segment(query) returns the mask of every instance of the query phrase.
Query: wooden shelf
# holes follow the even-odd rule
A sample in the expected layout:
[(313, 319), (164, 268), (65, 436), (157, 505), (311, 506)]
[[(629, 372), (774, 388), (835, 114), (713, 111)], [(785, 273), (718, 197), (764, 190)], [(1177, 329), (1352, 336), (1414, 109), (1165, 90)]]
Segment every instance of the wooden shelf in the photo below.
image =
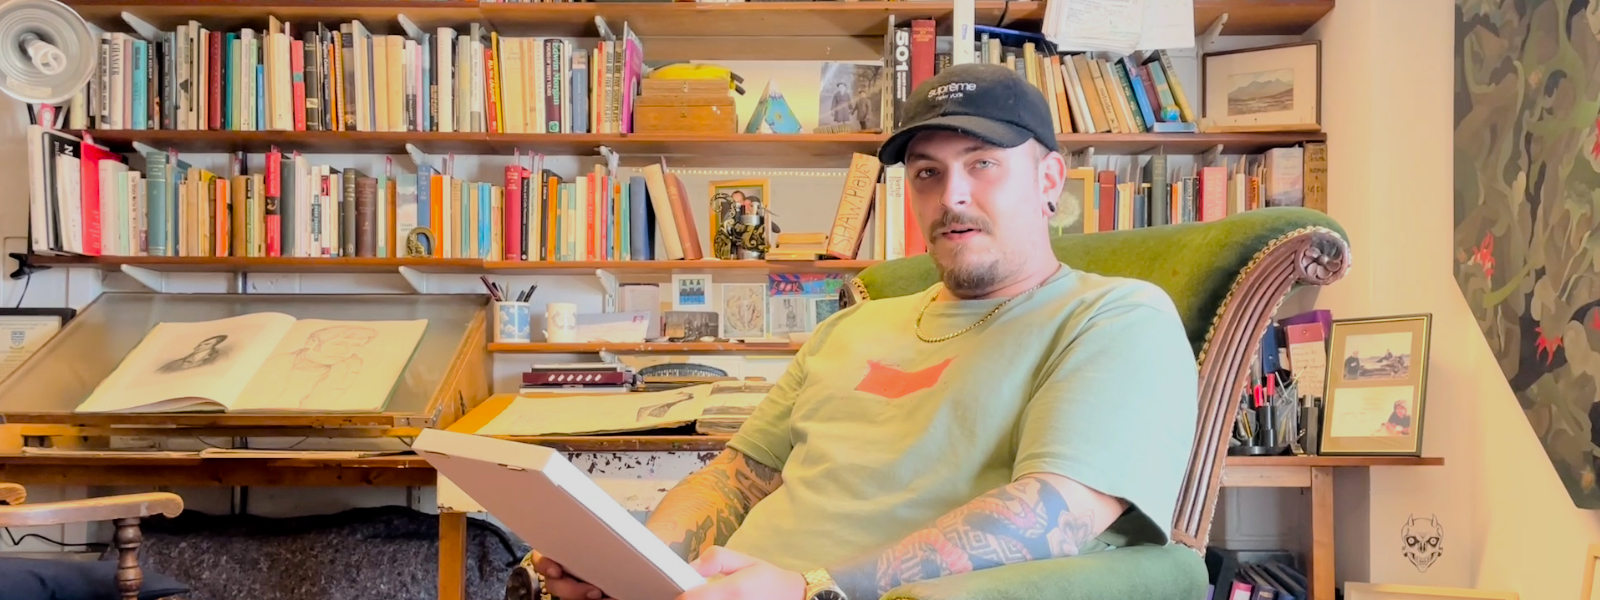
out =
[(664, 342), (660, 343), (489, 343), (488, 348), (489, 352), (508, 353), (538, 353), (553, 354), (570, 353), (575, 354), (605, 352), (624, 353), (732, 353), (745, 354), (769, 352), (782, 353), (794, 352), (799, 348), (799, 344), (754, 344), (723, 342)]
[[(821, 1), (812, 2), (693, 3), (687, 2), (518, 3), (487, 3), (480, 7), (486, 19), (503, 35), (595, 36), (595, 16), (603, 17), (615, 30), (625, 21), (640, 38), (689, 36), (728, 37), (810, 36), (825, 37), (884, 37), (891, 14), (899, 22), (917, 18), (950, 19), (954, 3), (939, 1), (896, 2), (871, 0), (858, 2)], [(1044, 2), (1035, 0), (1014, 1), (1008, 10), (1003, 1), (982, 0), (975, 3), (975, 23), (1008, 26), (1023, 21), (1038, 21), (1044, 16)]]
[(113, 271), (128, 265), (163, 272), (270, 272), (341, 273), (395, 272), (403, 266), (430, 273), (481, 273), (553, 275), (564, 274), (591, 274), (598, 269), (605, 269), (619, 275), (669, 275), (676, 272), (711, 272), (728, 274), (797, 273), (852, 273), (876, 264), (877, 260), (775, 261), (746, 260), (730, 261), (705, 260), (697, 261), (672, 260), (649, 261), (486, 261), (475, 259), (392, 258), (198, 257), (135, 257), (109, 256), (97, 257), (33, 255), (29, 259), (33, 264), (74, 267), (90, 267)]
[(1195, 15), (1194, 22), (1197, 33), (1202, 32), (1225, 12), (1229, 17), (1223, 28), (1223, 35), (1302, 35), (1329, 13), (1335, 6), (1335, 0), (1194, 0)]
[[(489, 25), (504, 35), (594, 37), (596, 15), (618, 29), (624, 21), (642, 38), (703, 37), (883, 37), (891, 13), (899, 21), (918, 18), (949, 19), (954, 3), (946, 0), (840, 2), (836, 1), (735, 3), (729, 4), (678, 2), (494, 3), (453, 0), (154, 0), (64, 0), (90, 22), (112, 31), (128, 31), (119, 14), (129, 12), (167, 31), (193, 19), (211, 28), (264, 27), (269, 16), (297, 23), (334, 23), (360, 19), (368, 29), (382, 33), (399, 33), (396, 15), (403, 14), (424, 29), (441, 26), (461, 27), (475, 22)], [(1194, 0), (1195, 32), (1203, 31), (1224, 12), (1230, 16), (1223, 33), (1230, 35), (1301, 35), (1334, 8), (1335, 0)], [(981, 0), (975, 3), (975, 23), (1013, 28), (1037, 27), (1045, 13), (1045, 1)]]
[(213, 30), (235, 30), (246, 27), (260, 29), (267, 27), (270, 16), (299, 25), (311, 23), (336, 23), (359, 20), (373, 33), (404, 34), (395, 15), (404, 14), (421, 28), (427, 29), (445, 26), (461, 28), (476, 22), (484, 22), (484, 16), (477, 1), (450, 0), (94, 0), (63, 0), (87, 20), (109, 31), (132, 31), (120, 15), (126, 11), (165, 31), (174, 31), (178, 25), (196, 21)]
[(356, 258), (313, 258), (279, 257), (248, 258), (236, 257), (168, 257), (164, 256), (142, 257), (105, 256), (99, 257), (34, 255), (29, 261), (38, 265), (96, 267), (106, 270), (120, 270), (123, 264), (163, 272), (303, 272), (349, 273), (396, 272), (402, 265), (429, 272), (479, 272), (485, 262), (474, 259)]
[(1227, 456), (1225, 465), (1229, 467), (1362, 467), (1385, 466), (1441, 466), (1445, 463), (1443, 457), (1381, 456)]
[(865, 269), (881, 261), (873, 260), (772, 261), (752, 260), (723, 260), (665, 261), (559, 261), (555, 262), (489, 261), (482, 263), (482, 269), (488, 273), (507, 274), (537, 273), (546, 274), (568, 274), (591, 273), (599, 268), (619, 275), (669, 275), (675, 273), (708, 272), (723, 274), (802, 273), (849, 273)]
[[(873, 154), (886, 136), (881, 134), (721, 134), (684, 135), (646, 134), (507, 134), (406, 132), (183, 131), (179, 130), (97, 130), (89, 134), (115, 150), (128, 151), (134, 142), (191, 153), (244, 152), (260, 153), (273, 148), (310, 154), (404, 154), (407, 142), (428, 153), (489, 154), (508, 155), (516, 150), (554, 155), (591, 156), (602, 145), (622, 154), (625, 164), (644, 164), (665, 157), (671, 166), (711, 165), (734, 166), (729, 161), (765, 166), (846, 168), (853, 152)], [(1139, 154), (1160, 150), (1170, 154), (1200, 154), (1220, 144), (1226, 154), (1257, 153), (1271, 148), (1327, 139), (1322, 132), (1281, 133), (1163, 134), (1063, 134), (1057, 137), (1065, 151), (1092, 147), (1100, 154)]]
[[(280, 458), (205, 458), (191, 457), (147, 458), (95, 456), (38, 456), (0, 455), (0, 473), (8, 474), (18, 467), (26, 467), (38, 472), (23, 483), (64, 483), (74, 481), (70, 467), (89, 468), (176, 468), (206, 465), (248, 467), (250, 472), (286, 469), (333, 468), (388, 471), (399, 470), (412, 472), (418, 480), (431, 479), (433, 469), (424, 459), (414, 455), (405, 455), (344, 459)], [(570, 452), (663, 451), (668, 450), (697, 451), (719, 451), (732, 436), (720, 435), (653, 435), (619, 434), (614, 435), (562, 436), (494, 436), (529, 443), (535, 443)], [(1444, 464), (1442, 457), (1228, 457), (1227, 466), (1303, 466), (1313, 461), (1319, 466), (1436, 466)], [(57, 477), (43, 476), (57, 469), (62, 471)], [(297, 479), (292, 476), (280, 476), (275, 479)]]

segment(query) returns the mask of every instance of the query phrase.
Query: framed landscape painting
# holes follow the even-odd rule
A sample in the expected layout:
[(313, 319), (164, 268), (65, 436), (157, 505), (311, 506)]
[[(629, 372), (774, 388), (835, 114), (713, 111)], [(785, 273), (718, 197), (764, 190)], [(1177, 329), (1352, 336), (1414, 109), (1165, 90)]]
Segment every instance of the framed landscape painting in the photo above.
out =
[(1320, 131), (1321, 42), (1311, 41), (1205, 54), (1202, 68), (1202, 130), (1209, 132)]

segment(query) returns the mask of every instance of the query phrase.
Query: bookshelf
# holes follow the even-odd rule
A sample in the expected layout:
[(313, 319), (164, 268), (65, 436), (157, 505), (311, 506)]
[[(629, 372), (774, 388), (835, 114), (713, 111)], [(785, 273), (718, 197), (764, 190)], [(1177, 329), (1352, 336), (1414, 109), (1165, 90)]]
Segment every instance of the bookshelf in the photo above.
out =
[[(610, 23), (629, 22), (649, 49), (651, 60), (726, 59), (757, 60), (874, 60), (882, 54), (881, 40), (890, 14), (901, 20), (919, 18), (948, 19), (954, 3), (942, 0), (835, 2), (769, 2), (706, 4), (687, 2), (509, 3), (450, 0), (360, 0), (332, 2), (325, 0), (66, 0), (67, 4), (101, 27), (116, 30), (126, 29), (122, 14), (128, 12), (165, 31), (194, 19), (213, 28), (259, 27), (270, 15), (290, 21), (363, 21), (375, 33), (403, 33), (396, 17), (403, 14), (421, 28), (485, 23), (504, 35), (541, 36), (594, 36), (596, 16)], [(1246, 35), (1297, 35), (1307, 30), (1332, 9), (1334, 0), (1195, 0), (1195, 28), (1201, 31), (1223, 14), (1229, 14), (1229, 33)], [(975, 3), (975, 23), (1005, 27), (1036, 26), (1046, 13), (1043, 0), (982, 0)], [(749, 37), (762, 37), (762, 44), (749, 44)]]
[(125, 265), (159, 272), (198, 272), (329, 273), (370, 273), (393, 272), (404, 266), (425, 273), (554, 275), (565, 274), (588, 274), (603, 269), (618, 275), (668, 275), (679, 272), (738, 274), (784, 273), (846, 273), (864, 269), (880, 262), (875, 260), (778, 261), (736, 260), (566, 261), (487, 261), (479, 259), (341, 257), (335, 258), (268, 257), (66, 256), (32, 255), (30, 262), (37, 265), (96, 268), (109, 271), (119, 270)]
[(658, 343), (489, 343), (488, 348), (491, 353), (542, 353), (549, 354), (572, 353), (576, 354), (605, 352), (620, 353), (685, 353), (708, 354), (722, 353), (739, 354), (768, 353), (790, 353), (799, 349), (801, 345), (794, 343), (773, 343), (769, 344), (721, 342), (662, 342)]
[[(292, 21), (338, 21), (361, 19), (379, 33), (399, 33), (397, 16), (403, 14), (420, 27), (464, 25), (475, 21), (490, 24), (506, 35), (593, 35), (596, 15), (610, 21), (629, 21), (643, 37), (721, 36), (726, 37), (882, 37), (890, 13), (901, 19), (950, 17), (954, 3), (946, 0), (831, 2), (760, 2), (724, 4), (680, 2), (506, 3), (453, 0), (138, 0), (65, 0), (66, 4), (97, 26), (119, 30), (127, 28), (121, 13), (131, 13), (161, 29), (171, 29), (192, 19), (213, 27), (258, 27), (269, 15)], [(1335, 0), (1194, 0), (1196, 32), (1200, 32), (1223, 13), (1229, 14), (1228, 33), (1242, 35), (1297, 35), (1305, 32), (1333, 9)], [(1005, 27), (1036, 25), (1045, 15), (1045, 1), (978, 0), (975, 4), (975, 23)]]
[[(602, 144), (623, 155), (625, 164), (631, 157), (651, 163), (656, 156), (669, 157), (674, 167), (702, 163), (728, 167), (730, 158), (767, 164), (777, 160), (790, 167), (809, 166), (846, 167), (852, 152), (873, 154), (887, 135), (864, 133), (840, 134), (512, 134), (413, 132), (257, 131), (115, 130), (90, 130), (90, 136), (116, 150), (129, 150), (134, 142), (186, 152), (208, 153), (241, 151), (259, 153), (275, 146), (284, 151), (339, 154), (374, 153), (403, 154), (408, 143), (427, 153), (509, 154), (515, 150), (540, 152), (549, 155), (591, 155)], [(1170, 154), (1196, 154), (1220, 145), (1225, 153), (1242, 154), (1256, 153), (1275, 147), (1327, 140), (1322, 132), (1276, 132), (1272, 133), (1058, 134), (1063, 150), (1095, 149), (1098, 153), (1137, 154), (1163, 150)]]

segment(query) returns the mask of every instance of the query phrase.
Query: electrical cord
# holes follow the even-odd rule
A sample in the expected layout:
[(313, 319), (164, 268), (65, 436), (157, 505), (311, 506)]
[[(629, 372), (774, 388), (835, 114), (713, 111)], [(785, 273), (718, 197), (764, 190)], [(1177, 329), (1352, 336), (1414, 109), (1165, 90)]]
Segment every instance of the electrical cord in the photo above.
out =
[(35, 538), (47, 543), (60, 547), (67, 548), (80, 547), (96, 549), (103, 551), (111, 546), (105, 543), (68, 543), (57, 540), (35, 533), (24, 534), (19, 538), (12, 532), (10, 528), (3, 528), (4, 531), (12, 546), (20, 546), (21, 542), (31, 538)]

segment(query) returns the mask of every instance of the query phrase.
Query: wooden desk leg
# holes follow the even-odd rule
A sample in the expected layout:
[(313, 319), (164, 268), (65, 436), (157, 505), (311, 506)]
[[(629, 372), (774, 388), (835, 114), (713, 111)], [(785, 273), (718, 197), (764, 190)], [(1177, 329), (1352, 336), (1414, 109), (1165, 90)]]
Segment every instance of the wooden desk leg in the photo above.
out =
[(439, 600), (466, 600), (466, 579), (467, 514), (460, 512), (440, 511), (439, 516), (439, 557), (438, 562)]
[(1332, 600), (1336, 597), (1335, 586), (1334, 494), (1333, 467), (1313, 467), (1311, 471), (1312, 545), (1309, 574), (1312, 589), (1311, 600)]

